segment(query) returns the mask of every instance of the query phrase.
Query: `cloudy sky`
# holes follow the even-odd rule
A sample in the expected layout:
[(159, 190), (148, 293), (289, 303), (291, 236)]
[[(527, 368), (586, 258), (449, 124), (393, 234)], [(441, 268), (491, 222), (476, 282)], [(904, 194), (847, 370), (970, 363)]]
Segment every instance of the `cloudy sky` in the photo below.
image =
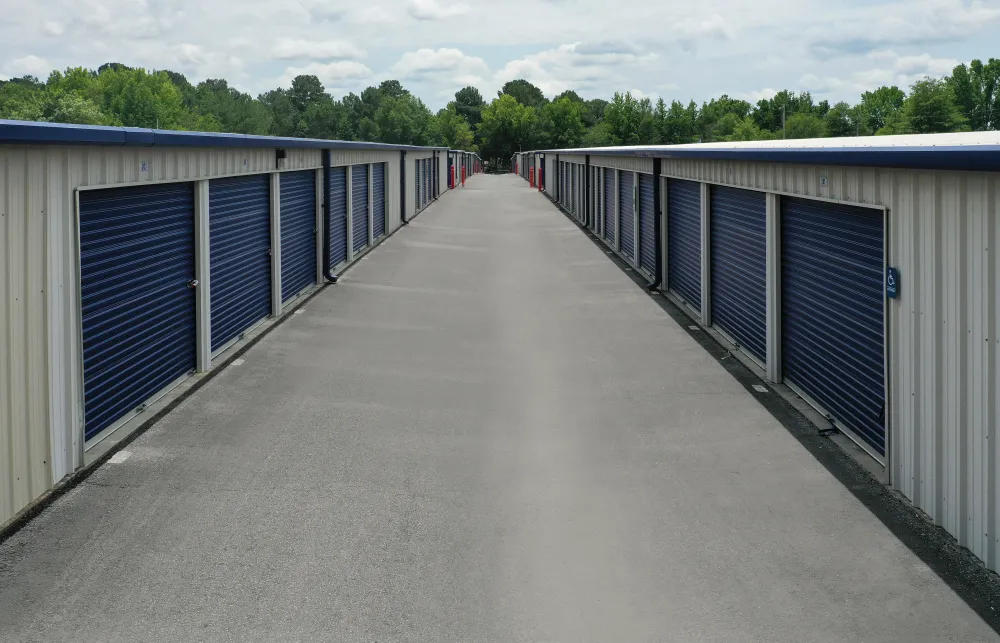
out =
[(193, 81), (222, 77), (253, 95), (280, 85), (301, 73), (316, 74), (336, 97), (389, 78), (398, 79), (436, 110), (464, 85), (477, 85), (488, 100), (506, 80), (522, 77), (538, 85), (550, 96), (571, 88), (586, 98), (609, 97), (615, 90), (630, 90), (642, 96), (704, 100), (725, 93), (752, 101), (783, 88), (812, 91), (818, 98), (855, 101), (861, 91), (886, 83), (906, 85), (925, 75), (940, 75), (973, 58), (1000, 57), (1000, 0), (532, 0), (48, 0), (44, 2), (0, 0), (0, 78), (31, 74), (44, 78), (51, 69), (78, 65), (94, 67), (108, 61), (183, 72)]

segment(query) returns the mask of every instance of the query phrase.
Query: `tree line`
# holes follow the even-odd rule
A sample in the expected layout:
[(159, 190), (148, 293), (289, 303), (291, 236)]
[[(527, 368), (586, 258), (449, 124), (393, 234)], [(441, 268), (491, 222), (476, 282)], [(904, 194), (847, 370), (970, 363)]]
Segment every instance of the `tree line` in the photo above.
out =
[[(474, 145), (472, 129), (454, 103), (434, 114), (423, 102), (393, 79), (355, 94), (350, 93), (335, 101), (315, 75), (296, 76), (289, 88), (277, 88), (255, 97), (231, 87), (225, 79), (212, 79), (193, 85), (184, 75), (170, 71), (150, 71), (109, 62), (94, 70), (79, 67), (51, 73), (45, 82), (29, 75), (0, 83), (0, 119), (66, 123), (347, 140), (361, 140), (414, 145), (436, 145), (467, 149)], [(469, 88), (458, 95), (473, 94), (474, 101), (483, 102), (477, 90)]]
[(253, 97), (216, 78), (193, 85), (184, 75), (169, 71), (152, 72), (111, 62), (94, 70), (75, 68), (52, 72), (46, 81), (28, 76), (0, 83), (0, 118), (7, 119), (316, 138), (443, 146), (480, 152), (483, 157), (504, 164), (515, 152), (533, 149), (829, 137), (1000, 130), (1000, 60), (957, 65), (949, 76), (919, 80), (906, 90), (886, 85), (863, 93), (857, 103), (815, 101), (809, 92), (783, 91), (754, 103), (724, 95), (702, 103), (635, 98), (630, 92), (615, 93), (611, 100), (581, 98), (575, 91), (566, 91), (549, 100), (539, 88), (524, 79), (509, 81), (488, 104), (475, 86), (460, 89), (446, 107), (435, 113), (395, 79), (337, 99), (330, 95), (316, 76), (296, 76), (288, 89), (278, 88)]

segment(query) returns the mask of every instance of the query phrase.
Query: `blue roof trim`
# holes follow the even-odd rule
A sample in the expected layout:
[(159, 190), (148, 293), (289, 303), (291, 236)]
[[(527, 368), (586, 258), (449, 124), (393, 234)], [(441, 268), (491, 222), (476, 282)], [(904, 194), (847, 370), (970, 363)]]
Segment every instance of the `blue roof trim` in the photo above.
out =
[(712, 149), (652, 148), (629, 150), (579, 149), (555, 151), (560, 153), (599, 156), (630, 156), (654, 158), (695, 160), (711, 160), (839, 166), (854, 166), (911, 169), (935, 169), (969, 171), (1000, 171), (1000, 145), (969, 145), (965, 146), (918, 146), (834, 148), (722, 148)]
[(261, 136), (237, 134), (175, 131), (137, 128), (94, 126), (69, 124), (0, 120), (0, 144), (41, 145), (80, 145), (146, 147), (213, 147), (266, 148), (354, 149), (396, 151), (403, 150), (445, 150), (445, 147), (428, 147), (367, 142)]

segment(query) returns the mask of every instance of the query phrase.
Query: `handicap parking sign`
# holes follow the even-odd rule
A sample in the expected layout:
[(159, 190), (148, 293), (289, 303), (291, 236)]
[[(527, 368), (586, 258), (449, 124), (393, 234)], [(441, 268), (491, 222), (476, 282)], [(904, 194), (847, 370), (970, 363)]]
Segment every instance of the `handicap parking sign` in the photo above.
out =
[(886, 272), (886, 296), (891, 299), (895, 299), (899, 297), (900, 289), (900, 280), (898, 268), (893, 267), (887, 267)]

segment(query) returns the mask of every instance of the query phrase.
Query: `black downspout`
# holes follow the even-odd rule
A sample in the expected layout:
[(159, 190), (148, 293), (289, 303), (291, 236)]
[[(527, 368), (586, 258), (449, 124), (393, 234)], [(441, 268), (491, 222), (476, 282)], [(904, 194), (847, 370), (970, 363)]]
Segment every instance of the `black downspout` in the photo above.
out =
[(405, 196), (406, 190), (406, 151), (401, 149), (400, 168), (400, 202), (401, 224), (402, 226), (408, 225), (409, 222), (406, 216), (406, 200)]
[(653, 158), (653, 167), (654, 228), (655, 250), (655, 260), (654, 281), (649, 285), (648, 290), (655, 291), (659, 289), (662, 283), (663, 269), (662, 227), (661, 186), (662, 181), (661, 176), (661, 158)]
[(321, 260), (323, 261), (323, 274), (328, 283), (338, 283), (339, 277), (331, 272), (332, 267), (329, 262), (331, 253), (331, 222), (329, 197), (330, 193), (331, 173), (331, 151), (328, 149), (324, 149), (322, 155), (323, 179), (323, 206), (322, 210), (324, 219), (323, 224), (323, 256)]
[(591, 223), (591, 198), (590, 155), (585, 156), (584, 194), (585, 228), (590, 229)]

